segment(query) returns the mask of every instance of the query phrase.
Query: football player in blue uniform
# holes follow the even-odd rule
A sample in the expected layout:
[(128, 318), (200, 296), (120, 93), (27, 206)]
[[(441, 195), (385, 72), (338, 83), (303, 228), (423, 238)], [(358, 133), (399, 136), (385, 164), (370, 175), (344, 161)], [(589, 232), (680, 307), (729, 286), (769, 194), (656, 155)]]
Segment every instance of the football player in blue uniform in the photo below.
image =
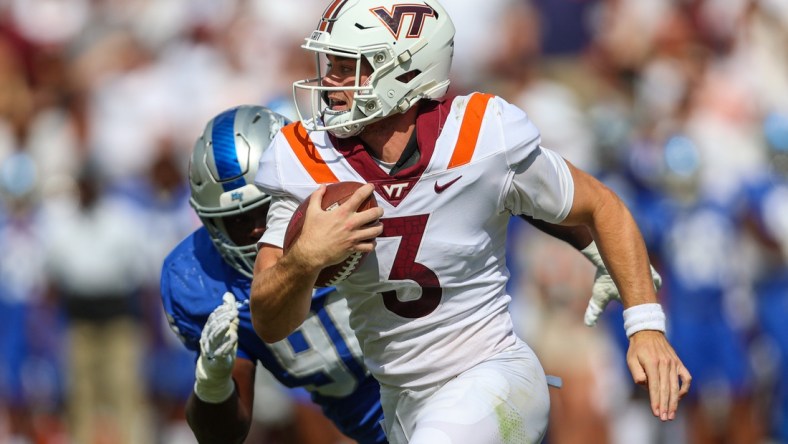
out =
[(747, 261), (742, 259), (742, 224), (737, 212), (737, 195), (703, 185), (700, 175), (704, 166), (700, 151), (691, 138), (678, 134), (666, 140), (663, 150), (664, 172), (661, 185), (663, 196), (645, 201), (637, 210), (647, 246), (661, 265), (665, 281), (663, 296), (669, 316), (669, 334), (676, 351), (693, 374), (693, 388), (687, 396), (688, 431), (691, 442), (760, 442), (760, 418), (756, 415), (754, 370), (749, 357), (748, 344), (752, 329), (752, 318), (747, 314), (751, 284)]
[[(745, 227), (750, 230), (751, 238), (758, 242), (760, 252), (757, 272), (754, 277), (754, 286), (757, 313), (762, 343), (770, 343), (778, 353), (768, 355), (773, 359), (774, 373), (768, 383), (770, 397), (764, 418), (767, 422), (769, 437), (776, 442), (788, 442), (788, 325), (785, 321), (788, 317), (788, 113), (771, 112), (763, 121), (764, 136), (770, 157), (770, 167), (757, 176), (750, 178), (745, 191)], [(761, 369), (768, 366), (759, 362)]]
[(249, 432), (254, 391), (255, 366), (258, 361), (286, 387), (304, 387), (311, 395), (312, 399), (341, 432), (360, 443), (385, 443), (386, 439), (380, 423), (383, 418), (379, 397), (379, 386), (363, 365), (360, 347), (349, 325), (347, 303), (331, 288), (316, 290), (313, 296), (310, 315), (301, 326), (285, 339), (273, 344), (266, 344), (256, 335), (250, 320), (249, 297), (253, 266), (257, 252), (256, 243), (264, 230), (270, 197), (262, 193), (253, 182), (261, 154), (277, 131), (287, 122), (285, 118), (263, 107), (244, 105), (224, 111), (208, 122), (192, 153), (190, 167), (191, 203), (204, 225), (179, 244), (164, 260), (161, 284), (163, 303), (169, 323), (186, 347), (197, 352), (194, 390), (187, 403), (187, 420), (199, 442), (242, 442)]

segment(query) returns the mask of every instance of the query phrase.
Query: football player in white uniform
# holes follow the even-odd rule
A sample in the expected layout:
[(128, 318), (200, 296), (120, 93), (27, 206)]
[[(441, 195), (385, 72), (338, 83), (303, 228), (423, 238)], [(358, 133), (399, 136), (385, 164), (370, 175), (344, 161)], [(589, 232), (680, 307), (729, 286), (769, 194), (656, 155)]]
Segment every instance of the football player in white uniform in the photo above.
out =
[[(549, 399), (544, 371), (532, 350), (513, 333), (505, 285), (508, 277), (505, 259), (506, 229), (509, 216), (522, 214), (551, 223), (589, 227), (625, 305), (625, 327), (630, 339), (627, 361), (635, 382), (648, 386), (653, 414), (665, 421), (673, 419), (681, 397), (689, 390), (690, 374), (664, 336), (665, 318), (656, 298), (644, 244), (638, 228), (621, 200), (601, 183), (540, 144), (540, 134), (523, 111), (495, 96), (478, 93), (445, 100), (453, 49), (454, 25), (437, 1), (401, 3), (395, 0), (334, 0), (324, 12), (321, 21), (302, 47), (317, 55), (318, 77), (293, 83), (301, 121), (283, 128), (261, 159), (257, 182), (273, 199), (256, 264), (250, 300), (254, 329), (266, 343), (281, 340), (302, 323), (308, 312), (313, 285), (321, 268), (341, 261), (354, 252), (371, 252), (359, 269), (338, 286), (351, 308), (350, 323), (359, 339), (367, 366), (380, 383), (386, 433), (391, 443), (539, 443), (547, 426)], [(319, 208), (326, 184), (340, 181), (367, 182), (347, 202), (327, 213)], [(288, 221), (299, 203), (314, 192), (300, 236), (286, 255), (281, 249)], [(357, 206), (373, 192), (380, 207), (356, 213)], [(311, 100), (300, 102), (299, 92), (309, 93)]]

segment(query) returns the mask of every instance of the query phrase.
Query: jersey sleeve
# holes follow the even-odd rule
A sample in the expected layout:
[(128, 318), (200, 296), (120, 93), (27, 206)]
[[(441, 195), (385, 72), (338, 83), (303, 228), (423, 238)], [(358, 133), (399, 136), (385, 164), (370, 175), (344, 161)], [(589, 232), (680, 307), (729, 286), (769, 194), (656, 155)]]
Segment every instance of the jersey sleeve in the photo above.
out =
[(291, 196), (283, 195), (273, 197), (267, 217), (266, 230), (257, 245), (265, 243), (281, 248), (283, 247), (287, 227), (292, 216), (300, 203), (297, 199)]
[(565, 219), (569, 212), (573, 203), (574, 185), (568, 166), (561, 156), (553, 151), (540, 146), (541, 140), (540, 132), (523, 110), (499, 97), (495, 97), (491, 104), (500, 126), (509, 174), (504, 187), (503, 204), (505, 209), (515, 214), (525, 214), (552, 223), (557, 223)]
[(188, 314), (189, 312), (187, 308), (183, 306), (178, 288), (183, 287), (182, 276), (174, 270), (178, 267), (175, 260), (171, 254), (164, 260), (162, 269), (160, 285), (160, 290), (163, 306), (168, 323), (171, 329), (185, 346), (192, 351), (199, 352), (199, 342), (201, 334), (201, 326), (196, 324)]
[(282, 248), (287, 227), (293, 213), (301, 202), (288, 192), (281, 171), (283, 163), (281, 157), (283, 152), (289, 154), (292, 150), (282, 130), (273, 139), (269, 148), (264, 151), (261, 157), (257, 174), (254, 182), (266, 193), (273, 197), (267, 217), (266, 231), (258, 242), (258, 247), (263, 244), (267, 244)]
[(505, 208), (515, 214), (523, 214), (552, 223), (558, 223), (564, 220), (571, 210), (574, 194), (574, 183), (568, 167), (563, 158), (554, 151), (540, 147), (531, 153), (518, 169), (513, 171), (505, 200)]
[(285, 194), (283, 179), (280, 169), (281, 161), (280, 163), (279, 158), (283, 149), (289, 149), (288, 141), (280, 130), (271, 142), (270, 146), (264, 151), (259, 161), (258, 168), (255, 178), (255, 183), (266, 193), (273, 196), (277, 196)]
[(516, 171), (539, 148), (541, 140), (541, 135), (538, 129), (523, 110), (499, 97), (495, 97), (491, 103), (493, 110), (499, 117), (500, 127), (506, 154), (506, 158), (509, 168)]

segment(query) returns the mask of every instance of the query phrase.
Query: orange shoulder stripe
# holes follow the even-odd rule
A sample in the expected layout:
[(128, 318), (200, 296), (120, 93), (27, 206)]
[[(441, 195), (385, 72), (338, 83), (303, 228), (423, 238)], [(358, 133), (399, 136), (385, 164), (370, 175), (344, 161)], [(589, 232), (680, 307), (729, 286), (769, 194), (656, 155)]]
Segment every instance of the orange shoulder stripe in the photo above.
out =
[(338, 182), (338, 179), (330, 169), (322, 158), (309, 137), (301, 122), (296, 122), (286, 126), (281, 130), (289, 144), (303, 166), (313, 179), (318, 183), (331, 183)]
[(488, 102), (494, 96), (489, 94), (474, 93), (468, 101), (461, 125), (456, 145), (448, 166), (449, 169), (469, 163), (474, 153), (481, 127), (482, 122)]

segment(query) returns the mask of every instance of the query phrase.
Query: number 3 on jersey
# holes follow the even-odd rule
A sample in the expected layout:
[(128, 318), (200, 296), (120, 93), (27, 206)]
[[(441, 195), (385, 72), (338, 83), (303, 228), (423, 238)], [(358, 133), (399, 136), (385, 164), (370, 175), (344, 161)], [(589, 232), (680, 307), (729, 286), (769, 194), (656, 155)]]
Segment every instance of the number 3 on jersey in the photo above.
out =
[(387, 309), (400, 316), (408, 318), (417, 318), (426, 316), (434, 311), (440, 303), (442, 296), (442, 290), (437, 276), (434, 271), (422, 264), (415, 262), (423, 237), (429, 215), (416, 215), (403, 217), (383, 219), (383, 232), (380, 237), (402, 237), (387, 280), (413, 280), (420, 286), (422, 294), (417, 300), (402, 301), (398, 298), (396, 291), (387, 291), (382, 293), (384, 304)]

